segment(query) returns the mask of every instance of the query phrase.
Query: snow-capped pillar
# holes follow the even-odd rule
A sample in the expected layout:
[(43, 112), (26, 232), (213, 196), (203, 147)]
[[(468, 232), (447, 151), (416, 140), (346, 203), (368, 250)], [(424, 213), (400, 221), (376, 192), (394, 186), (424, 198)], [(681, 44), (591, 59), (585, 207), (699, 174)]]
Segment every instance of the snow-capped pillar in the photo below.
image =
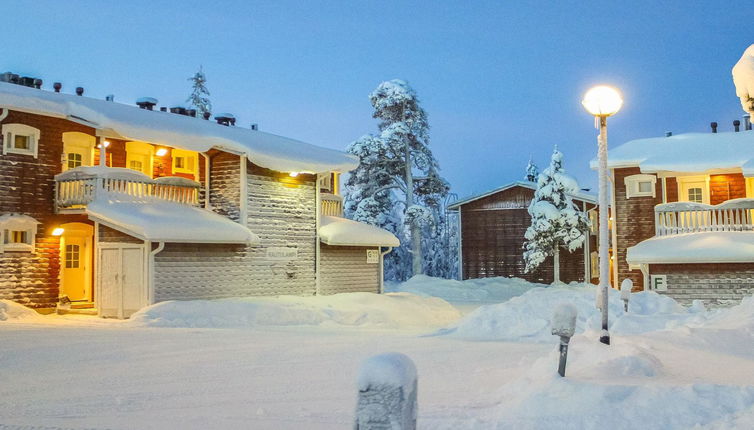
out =
[(624, 303), (624, 311), (628, 313), (629, 302), (633, 286), (632, 280), (628, 278), (622, 280), (620, 294), (621, 292), (621, 299)]
[(599, 265), (600, 283), (599, 288), (602, 294), (601, 300), (602, 328), (602, 333), (599, 340), (606, 345), (610, 343), (608, 328), (608, 309), (609, 267), (609, 249), (608, 214), (609, 208), (607, 194), (608, 190), (607, 165), (607, 116), (598, 116), (600, 132), (598, 138), (599, 185)]
[(567, 359), (568, 346), (571, 338), (574, 335), (577, 316), (578, 311), (574, 305), (566, 303), (557, 306), (553, 312), (551, 323), (551, 333), (560, 337), (559, 356), (559, 363), (558, 372), (562, 378), (565, 376), (565, 372)]
[(417, 413), (417, 373), (415, 365), (409, 357), (400, 353), (386, 353), (369, 358), (362, 364), (358, 378), (358, 387), (359, 391), (354, 430), (376, 430), (380, 429), (405, 430), (415, 430)]

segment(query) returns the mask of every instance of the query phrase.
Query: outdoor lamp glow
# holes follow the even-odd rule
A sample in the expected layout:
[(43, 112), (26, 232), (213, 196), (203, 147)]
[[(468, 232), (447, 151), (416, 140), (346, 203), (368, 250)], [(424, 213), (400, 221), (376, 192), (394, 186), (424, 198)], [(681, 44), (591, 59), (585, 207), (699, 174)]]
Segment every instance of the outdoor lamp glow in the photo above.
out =
[(622, 106), (623, 102), (622, 96), (618, 90), (608, 86), (601, 85), (592, 88), (586, 93), (581, 103), (587, 111), (594, 116), (606, 117), (614, 114), (618, 112)]
[(299, 174), (299, 172), (290, 172), (289, 175), (291, 177), (297, 177)]
[(169, 151), (165, 148), (158, 148), (155, 154), (160, 157), (165, 156), (168, 152)]
[(55, 236), (61, 236), (64, 232), (64, 228), (60, 227), (56, 227), (52, 232), (52, 235)]

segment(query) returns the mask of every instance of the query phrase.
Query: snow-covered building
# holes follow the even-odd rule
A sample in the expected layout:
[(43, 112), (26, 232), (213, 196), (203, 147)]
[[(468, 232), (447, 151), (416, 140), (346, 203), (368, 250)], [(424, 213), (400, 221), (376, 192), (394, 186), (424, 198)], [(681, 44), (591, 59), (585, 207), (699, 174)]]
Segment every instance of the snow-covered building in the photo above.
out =
[[(459, 276), (462, 280), (489, 277), (519, 277), (532, 282), (552, 283), (554, 278), (553, 257), (549, 257), (536, 269), (529, 273), (525, 271), (524, 251), (525, 233), (532, 221), (528, 209), (537, 187), (537, 183), (526, 181), (516, 181), (490, 191), (463, 199), (449, 205), (448, 209), (459, 213)], [(598, 277), (597, 250), (597, 223), (596, 200), (593, 195), (583, 192), (578, 192), (570, 195), (577, 208), (588, 214), (593, 223), (584, 246), (572, 252), (563, 251), (560, 255), (560, 277), (562, 282), (592, 282)]]
[(627, 278), (632, 279), (635, 287), (658, 291), (686, 303), (699, 299), (711, 304), (735, 302), (754, 292), (754, 146), (754, 133), (746, 119), (738, 132), (691, 133), (630, 141), (609, 151), (609, 167), (612, 178), (612, 195), (615, 218), (612, 231), (617, 270), (613, 271), (614, 285)]
[(342, 218), (342, 206), (338, 188), (339, 173), (355, 168), (358, 160), (347, 154), (260, 131), (232, 126), (235, 121), (230, 115), (218, 115), (216, 122), (194, 117), (184, 109), (152, 110), (157, 101), (148, 97), (138, 101), (140, 107), (0, 82), (0, 125), (2, 129), (2, 152), (0, 156), (0, 296), (43, 311), (55, 308), (62, 296), (78, 307), (90, 307), (103, 316), (126, 317), (147, 304), (174, 299), (202, 299), (259, 295), (308, 295), (355, 291), (381, 291), (382, 254), (400, 243), (390, 232)]

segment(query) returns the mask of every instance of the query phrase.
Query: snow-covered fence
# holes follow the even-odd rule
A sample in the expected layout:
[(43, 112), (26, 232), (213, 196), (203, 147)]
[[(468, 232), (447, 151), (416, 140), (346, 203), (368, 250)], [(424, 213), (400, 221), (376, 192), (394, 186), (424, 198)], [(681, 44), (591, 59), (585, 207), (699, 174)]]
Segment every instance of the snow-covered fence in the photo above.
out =
[(655, 206), (655, 215), (656, 235), (660, 236), (685, 233), (727, 231), (749, 231), (754, 230), (753, 216), (754, 206), (754, 199), (742, 198), (730, 200), (714, 206), (700, 203), (688, 202), (677, 202), (662, 204)]
[(326, 216), (330, 216), (343, 217), (343, 210), (342, 197), (334, 194), (323, 193), (320, 195), (321, 203), (321, 211), (322, 215)]
[(560, 337), (559, 356), (559, 363), (558, 372), (562, 378), (565, 375), (568, 347), (570, 339), (574, 334), (578, 312), (577, 308), (573, 305), (569, 303), (563, 303), (554, 308), (551, 324), (551, 333)]
[(184, 180), (179, 183), (171, 181), (163, 181), (159, 179), (175, 179), (173, 178), (160, 178), (156, 180), (139, 180), (116, 178), (88, 177), (90, 178), (56, 179), (55, 186), (55, 204), (57, 209), (63, 209), (86, 205), (92, 202), (100, 192), (127, 194), (138, 199), (154, 198), (179, 203), (196, 206), (199, 204), (198, 197), (199, 184), (183, 178), (174, 178), (180, 180)]
[(410, 358), (403, 354), (397, 353), (386, 353), (369, 358), (362, 364), (358, 378), (358, 387), (359, 391), (354, 430), (415, 430), (417, 413), (417, 374), (415, 365)]

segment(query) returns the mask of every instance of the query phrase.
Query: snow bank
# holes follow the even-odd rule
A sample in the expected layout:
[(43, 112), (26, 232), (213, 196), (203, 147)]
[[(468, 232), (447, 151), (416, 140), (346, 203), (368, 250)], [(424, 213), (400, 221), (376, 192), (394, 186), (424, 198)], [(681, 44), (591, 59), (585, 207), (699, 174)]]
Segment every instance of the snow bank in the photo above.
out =
[(12, 301), (0, 299), (0, 321), (14, 320), (19, 319), (39, 318), (41, 316), (34, 310)]
[(628, 248), (626, 259), (630, 264), (655, 263), (655, 264), (664, 263), (668, 264), (677, 263), (729, 263), (752, 262), (754, 258), (754, 232), (746, 231), (721, 231), (719, 232), (709, 232), (691, 233), (654, 237), (643, 241), (634, 246)]
[(410, 329), (424, 329), (441, 327), (457, 320), (461, 314), (442, 298), (422, 297), (406, 293), (396, 293), (381, 295), (369, 293), (347, 293), (328, 296), (302, 297), (292, 296), (161, 302), (141, 310), (131, 317), (130, 324), (160, 327), (241, 328), (263, 326), (308, 326)]
[[(443, 329), (435, 334), (474, 340), (493, 340), (535, 342), (553, 342), (557, 339), (552, 335), (550, 321), (553, 310), (559, 303), (567, 302), (573, 304), (577, 311), (576, 333), (599, 329), (601, 317), (595, 306), (596, 286), (578, 286), (539, 288), (534, 288), (519, 296), (499, 304), (481, 306), (476, 310), (448, 328)], [(632, 294), (629, 304), (629, 314), (624, 313), (619, 291), (610, 289), (609, 294), (610, 331), (617, 334), (636, 334), (673, 327), (685, 322), (693, 321), (701, 310), (697, 307), (685, 308), (671, 298), (652, 292), (643, 292)]]
[(417, 295), (438, 297), (451, 302), (470, 303), (477, 303), (481, 302), (492, 303), (503, 302), (520, 295), (533, 288), (546, 287), (546, 285), (531, 283), (519, 278), (507, 278), (501, 277), (473, 279), (462, 281), (430, 277), (423, 275), (416, 275), (404, 283), (394, 284), (386, 284), (385, 288), (388, 291), (412, 293)]

